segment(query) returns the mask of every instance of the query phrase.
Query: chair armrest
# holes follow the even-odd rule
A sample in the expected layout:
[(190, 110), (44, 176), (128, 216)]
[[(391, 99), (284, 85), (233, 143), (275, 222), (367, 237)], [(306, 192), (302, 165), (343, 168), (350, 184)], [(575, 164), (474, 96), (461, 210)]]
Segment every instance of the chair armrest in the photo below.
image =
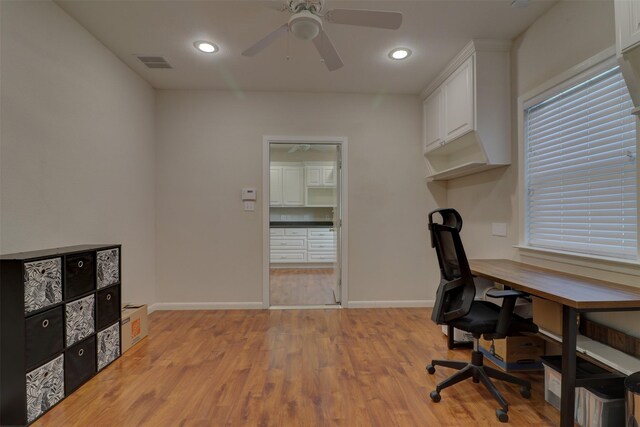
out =
[(530, 296), (526, 293), (521, 291), (515, 290), (500, 290), (495, 288), (487, 291), (486, 295), (493, 298), (498, 298), (521, 297), (525, 297)]
[(505, 336), (508, 334), (513, 316), (516, 301), (518, 297), (525, 298), (529, 296), (527, 293), (516, 290), (509, 290), (489, 289), (485, 295), (494, 298), (501, 298), (503, 299), (496, 329), (496, 333)]

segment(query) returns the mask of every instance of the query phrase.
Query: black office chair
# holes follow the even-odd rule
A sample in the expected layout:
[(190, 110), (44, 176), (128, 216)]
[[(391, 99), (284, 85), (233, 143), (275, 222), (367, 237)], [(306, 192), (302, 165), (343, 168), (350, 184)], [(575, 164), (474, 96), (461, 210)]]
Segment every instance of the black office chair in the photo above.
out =
[[(486, 295), (503, 299), (502, 307), (486, 301), (475, 300), (475, 284), (462, 243), (459, 232), (462, 228), (462, 218), (455, 209), (440, 209), (429, 213), (429, 228), (431, 235), (431, 245), (435, 248), (441, 272), (441, 278), (431, 319), (436, 323), (449, 325), (472, 334), (474, 339), (471, 359), (469, 363), (460, 361), (434, 360), (426, 367), (429, 374), (435, 374), (435, 366), (440, 366), (457, 369), (457, 373), (438, 384), (430, 396), (435, 403), (441, 400), (440, 391), (470, 377), (476, 383), (481, 381), (499, 403), (501, 408), (496, 410), (496, 415), (501, 422), (508, 422), (508, 404), (489, 378), (506, 381), (520, 386), (520, 392), (523, 397), (529, 398), (531, 394), (531, 384), (527, 381), (483, 365), (483, 356), (478, 347), (478, 340), (482, 335), (487, 339), (496, 339), (523, 333), (535, 333), (539, 330), (534, 323), (513, 313), (517, 297), (527, 297), (525, 293), (513, 290), (490, 290)], [(441, 223), (433, 222), (433, 216), (437, 213), (443, 218)]]

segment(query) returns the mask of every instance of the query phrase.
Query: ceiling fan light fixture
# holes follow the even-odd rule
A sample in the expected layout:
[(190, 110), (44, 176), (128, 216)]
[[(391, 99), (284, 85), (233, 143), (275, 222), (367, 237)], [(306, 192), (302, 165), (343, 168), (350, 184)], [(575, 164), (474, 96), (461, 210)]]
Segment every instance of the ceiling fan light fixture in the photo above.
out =
[(305, 10), (295, 14), (289, 19), (289, 30), (298, 38), (304, 40), (311, 40), (318, 36), (322, 27), (322, 22), (320, 18), (310, 12)]
[(394, 60), (402, 60), (408, 58), (411, 54), (412, 53), (410, 49), (406, 48), (395, 48), (389, 52), (389, 57)]
[(218, 51), (219, 50), (218, 46), (210, 42), (201, 40), (199, 41), (194, 42), (194, 47), (201, 52), (206, 53), (214, 53)]

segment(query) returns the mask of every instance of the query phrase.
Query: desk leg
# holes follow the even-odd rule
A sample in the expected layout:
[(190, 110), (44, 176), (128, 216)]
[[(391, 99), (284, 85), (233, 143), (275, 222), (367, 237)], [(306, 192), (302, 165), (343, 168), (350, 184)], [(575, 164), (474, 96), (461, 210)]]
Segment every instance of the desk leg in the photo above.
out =
[(563, 427), (573, 427), (574, 425), (576, 370), (576, 357), (577, 313), (575, 309), (569, 306), (563, 305), (563, 325), (562, 348), (563, 352), (562, 357), (562, 373), (561, 396), (561, 420), (560, 425)]

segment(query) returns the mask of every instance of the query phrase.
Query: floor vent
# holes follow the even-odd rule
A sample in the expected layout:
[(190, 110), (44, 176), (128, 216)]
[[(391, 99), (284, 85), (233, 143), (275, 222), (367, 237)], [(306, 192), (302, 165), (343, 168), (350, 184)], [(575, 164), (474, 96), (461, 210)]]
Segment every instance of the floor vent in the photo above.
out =
[(138, 59), (149, 68), (154, 69), (169, 69), (173, 68), (166, 60), (165, 58), (158, 56), (137, 56)]

